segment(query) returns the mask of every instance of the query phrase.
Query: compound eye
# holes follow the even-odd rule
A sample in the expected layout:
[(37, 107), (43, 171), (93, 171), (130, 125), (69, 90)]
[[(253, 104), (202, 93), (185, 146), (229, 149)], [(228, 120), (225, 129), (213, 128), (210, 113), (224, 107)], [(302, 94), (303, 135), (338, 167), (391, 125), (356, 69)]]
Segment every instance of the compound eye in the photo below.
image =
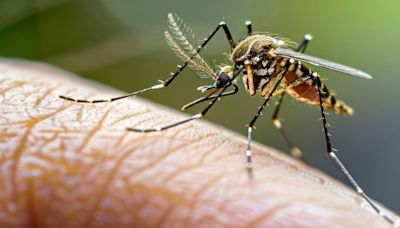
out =
[(219, 79), (223, 81), (224, 79), (228, 77), (227, 73), (226, 73), (223, 71), (221, 71), (218, 76), (219, 76)]
[(221, 83), (225, 84), (226, 83), (231, 80), (230, 79), (230, 78), (228, 74), (224, 72), (223, 71), (220, 75), (220, 79)]

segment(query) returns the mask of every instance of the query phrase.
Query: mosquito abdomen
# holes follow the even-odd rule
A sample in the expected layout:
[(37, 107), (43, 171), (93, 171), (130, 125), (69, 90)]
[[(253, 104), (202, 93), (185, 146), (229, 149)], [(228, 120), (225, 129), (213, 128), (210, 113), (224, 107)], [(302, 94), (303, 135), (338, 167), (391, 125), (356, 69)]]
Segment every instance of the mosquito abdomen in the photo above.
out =
[[(301, 83), (300, 84), (289, 89), (287, 89), (287, 93), (291, 95), (295, 99), (311, 105), (318, 106), (319, 104), (318, 90), (315, 84), (312, 79), (311, 79)], [(336, 114), (343, 115), (353, 115), (353, 109), (342, 101), (337, 99), (334, 93), (329, 90), (328, 89), (325, 84), (322, 84), (322, 98), (323, 104), (325, 108), (333, 110)], [(293, 70), (285, 75), (284, 83), (287, 84), (293, 81), (299, 77)]]

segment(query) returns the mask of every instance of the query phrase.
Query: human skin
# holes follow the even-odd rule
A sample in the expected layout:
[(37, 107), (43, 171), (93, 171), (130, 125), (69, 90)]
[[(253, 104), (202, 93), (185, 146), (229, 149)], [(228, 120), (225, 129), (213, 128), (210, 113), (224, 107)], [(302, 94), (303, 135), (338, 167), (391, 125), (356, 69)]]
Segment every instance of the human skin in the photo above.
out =
[(162, 226), (185, 227), (201, 226), (232, 227), (390, 227), (367, 203), (352, 190), (322, 173), (273, 149), (254, 143), (255, 176), (253, 180), (248, 179), (245, 167), (245, 139), (227, 130), (202, 121), (196, 121), (161, 132), (144, 134), (124, 131), (126, 127), (147, 127), (161, 126), (186, 117), (181, 114), (138, 98), (132, 98), (104, 104), (80, 104), (59, 99), (60, 94), (73, 95), (82, 98), (106, 98), (124, 93), (78, 79), (73, 75), (47, 65), (17, 60), (0, 59), (0, 227), (151, 227)]

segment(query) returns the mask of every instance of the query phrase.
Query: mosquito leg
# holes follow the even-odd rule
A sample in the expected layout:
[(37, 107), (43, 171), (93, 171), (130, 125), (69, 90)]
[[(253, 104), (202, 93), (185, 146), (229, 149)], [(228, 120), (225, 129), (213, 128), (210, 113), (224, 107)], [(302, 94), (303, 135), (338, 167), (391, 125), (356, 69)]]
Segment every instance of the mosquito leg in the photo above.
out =
[[(71, 101), (82, 103), (98, 103), (111, 102), (129, 97), (131, 97), (151, 91), (167, 87), (187, 66), (189, 63), (189, 61), (185, 61), (183, 65), (178, 65), (178, 69), (170, 74), (170, 75), (166, 80), (147, 88), (137, 91), (128, 94), (107, 99), (90, 100), (78, 99), (62, 95), (59, 95), (60, 98)], [(205, 38), (202, 44), (198, 46), (196, 52), (199, 53), (205, 46), (209, 41), (218, 31), (221, 27), (224, 31), (230, 46), (231, 51), (235, 48), (235, 44), (233, 40), (232, 36), (227, 26), (225, 21), (222, 21), (210, 34), (207, 38)], [(190, 57), (193, 58), (194, 56)]]
[[(239, 68), (241, 69), (238, 69), (230, 80), (215, 97), (204, 110), (199, 113), (196, 114), (191, 117), (163, 127), (159, 127), (146, 129), (128, 128), (125, 129), (129, 131), (130, 131), (146, 133), (151, 132), (156, 132), (165, 130), (194, 120), (199, 119), (205, 116), (207, 113), (212, 107), (220, 98), (227, 88), (231, 86), (232, 85), (232, 81), (237, 77), (242, 70), (244, 68)], [(209, 97), (219, 90), (219, 88), (216, 88), (216, 90), (212, 91), (208, 97)]]
[(336, 150), (332, 148), (330, 140), (330, 136), (328, 132), (328, 128), (329, 124), (327, 122), (323, 105), (322, 96), (323, 92), (322, 89), (322, 85), (321, 81), (319, 77), (317, 77), (316, 79), (315, 77), (317, 88), (318, 86), (318, 91), (320, 106), (321, 116), (325, 138), (327, 150), (327, 154), (335, 163), (341, 170), (341, 171), (354, 189), (355, 189), (358, 194), (364, 198), (377, 213), (387, 221), (393, 225), (396, 223), (380, 209), (379, 206), (374, 203), (364, 192), (350, 174), (343, 164), (336, 155), (334, 151)]
[[(290, 150), (291, 155), (296, 158), (301, 158), (302, 153), (300, 149), (297, 147), (295, 147), (287, 135), (287, 134), (282, 127), (282, 124), (278, 116), (280, 110), (285, 94), (284, 90), (280, 95), (279, 99), (276, 105), (276, 107), (274, 113), (272, 117), (272, 122), (284, 139)], [(303, 40), (301, 41), (296, 49), (296, 51), (304, 53), (306, 48), (308, 44), (311, 40), (312, 36), (308, 34), (305, 34)]]
[[(194, 106), (200, 103), (216, 98), (217, 95), (211, 95), (213, 96), (208, 96), (202, 97), (191, 102), (185, 105), (180, 109), (185, 110)], [(233, 84), (232, 85), (234, 86), (234, 90), (222, 93), (220, 97), (228, 96), (236, 94), (238, 92), (239, 88), (237, 85)]]
[(180, 125), (191, 121), (194, 120), (199, 119), (205, 116), (206, 114), (216, 102), (217, 101), (218, 101), (221, 96), (227, 88), (228, 87), (224, 87), (222, 90), (210, 103), (202, 112), (196, 114), (191, 117), (175, 123), (161, 127), (145, 129), (130, 128), (126, 128), (126, 130), (131, 131), (144, 133), (161, 131)]
[(244, 62), (247, 73), (248, 87), (249, 94), (250, 96), (254, 96), (256, 92), (256, 89), (254, 83), (254, 77), (252, 68), (252, 64), (251, 61), (247, 60), (244, 61)]
[(263, 110), (267, 104), (273, 93), (278, 87), (287, 71), (287, 65), (283, 66), (280, 72), (277, 77), (279, 77), (278, 78), (273, 88), (268, 95), (262, 105), (258, 109), (258, 111), (248, 126), (248, 139), (246, 151), (246, 166), (248, 175), (251, 180), (253, 176), (253, 166), (251, 149), (252, 133), (255, 123), (260, 115), (262, 115)]
[(272, 117), (272, 122), (274, 126), (275, 126), (283, 138), (288, 146), (289, 147), (291, 156), (295, 157), (296, 158), (301, 158), (302, 154), (301, 150), (297, 147), (294, 146), (292, 142), (287, 135), (286, 131), (282, 128), (282, 124), (278, 116), (283, 99), (284, 99), (285, 93), (282, 93), (280, 96), (278, 101), (276, 105), (276, 108)]
[(305, 34), (302, 40), (297, 47), (296, 50), (298, 52), (304, 53), (308, 45), (308, 44), (312, 39), (313, 38), (312, 35), (308, 34)]
[(219, 27), (216, 28), (222, 27), (225, 33), (227, 39), (229, 43), (231, 51), (236, 47), (236, 46), (235, 42), (234, 42), (230, 31), (227, 26), (225, 21), (221, 21), (223, 22), (220, 22)]
[(252, 22), (248, 20), (245, 22), (245, 24), (247, 29), (247, 33), (249, 36), (252, 35)]

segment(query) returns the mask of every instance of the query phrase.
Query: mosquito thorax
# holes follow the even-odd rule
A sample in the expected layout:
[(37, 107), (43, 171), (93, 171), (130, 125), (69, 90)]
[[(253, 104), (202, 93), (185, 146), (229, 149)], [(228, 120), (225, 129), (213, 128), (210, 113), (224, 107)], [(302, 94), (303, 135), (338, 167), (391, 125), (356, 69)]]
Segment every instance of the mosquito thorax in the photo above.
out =
[(235, 64), (236, 68), (244, 68), (243, 73), (243, 81), (246, 91), (252, 96), (256, 95), (256, 91), (260, 91), (260, 94), (263, 98), (267, 93), (270, 88), (268, 85), (271, 80), (271, 77), (276, 74), (278, 66), (277, 48), (286, 45), (283, 41), (264, 34), (257, 34), (245, 37), (236, 47), (232, 52), (231, 59)]
[(284, 42), (267, 35), (256, 34), (258, 35), (252, 35), (248, 36), (241, 41), (232, 52), (231, 56), (231, 60), (237, 65), (243, 65), (245, 60), (250, 60), (254, 66), (263, 59), (267, 58), (267, 59), (271, 58), (276, 57), (275, 51), (280, 45), (284, 44)]

